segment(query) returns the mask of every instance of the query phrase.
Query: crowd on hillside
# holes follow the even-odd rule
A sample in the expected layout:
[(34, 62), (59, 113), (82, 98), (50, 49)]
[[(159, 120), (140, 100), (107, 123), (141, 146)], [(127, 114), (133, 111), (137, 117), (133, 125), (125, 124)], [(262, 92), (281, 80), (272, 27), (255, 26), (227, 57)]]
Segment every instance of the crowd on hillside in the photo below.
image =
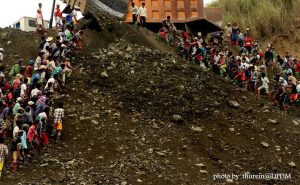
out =
[[(26, 166), (36, 154), (38, 154), (44, 146), (48, 144), (50, 140), (57, 142), (60, 140), (63, 127), (63, 122), (65, 114), (64, 106), (63, 102), (57, 101), (59, 95), (63, 90), (74, 68), (71, 64), (82, 48), (82, 31), (77, 32), (75, 27), (77, 20), (73, 17), (70, 22), (61, 17), (61, 22), (57, 18), (57, 31), (55, 40), (51, 37), (45, 37), (44, 31), (42, 32), (38, 29), (37, 32), (41, 34), (41, 40), (38, 46), (38, 52), (35, 60), (26, 60), (20, 59), (7, 71), (5, 68), (7, 61), (5, 58), (5, 49), (0, 48), (0, 131), (0, 178), (4, 167), (5, 157), (9, 154), (10, 167), (12, 172), (16, 172), (18, 165)], [(42, 12), (42, 5), (39, 3), (38, 14)], [(40, 29), (39, 22), (37, 18), (37, 24)]]
[(250, 29), (246, 28), (245, 33), (240, 29), (237, 24), (228, 24), (223, 31), (216, 32), (204, 37), (201, 32), (195, 33), (189, 33), (185, 30), (177, 30), (171, 20), (169, 15), (162, 23), (162, 27), (158, 35), (162, 39), (166, 41), (167, 45), (177, 46), (179, 55), (202, 66), (203, 68), (212, 70), (219, 75), (232, 78), (238, 85), (246, 90), (253, 91), (259, 99), (263, 95), (267, 97), (283, 110), (287, 109), (288, 105), (294, 105), (299, 101), (300, 87), (300, 82), (298, 81), (300, 77), (300, 61), (287, 52), (283, 56), (276, 54), (272, 44), (268, 44), (266, 48), (262, 48), (261, 44), (258, 40), (254, 40)]

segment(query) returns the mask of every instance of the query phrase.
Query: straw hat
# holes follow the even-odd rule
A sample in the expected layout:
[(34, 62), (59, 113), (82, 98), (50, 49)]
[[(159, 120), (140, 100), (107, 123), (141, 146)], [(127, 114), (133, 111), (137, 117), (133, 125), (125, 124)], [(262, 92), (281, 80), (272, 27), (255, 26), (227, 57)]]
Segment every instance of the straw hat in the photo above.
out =
[(46, 42), (49, 42), (53, 40), (53, 37), (48, 37), (46, 40)]
[(29, 101), (28, 104), (29, 106), (34, 105), (34, 102), (33, 101)]

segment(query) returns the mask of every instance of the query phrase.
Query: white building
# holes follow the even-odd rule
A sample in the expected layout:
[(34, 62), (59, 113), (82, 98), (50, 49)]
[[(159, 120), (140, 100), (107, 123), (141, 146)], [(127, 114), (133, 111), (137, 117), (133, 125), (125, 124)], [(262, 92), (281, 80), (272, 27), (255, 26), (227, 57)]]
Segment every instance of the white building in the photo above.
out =
[[(15, 22), (12, 26), (13, 28), (28, 32), (32, 31), (36, 31), (36, 18), (28, 17), (22, 17), (22, 18)], [(44, 21), (44, 27), (47, 29), (49, 26), (49, 21), (45, 20)]]

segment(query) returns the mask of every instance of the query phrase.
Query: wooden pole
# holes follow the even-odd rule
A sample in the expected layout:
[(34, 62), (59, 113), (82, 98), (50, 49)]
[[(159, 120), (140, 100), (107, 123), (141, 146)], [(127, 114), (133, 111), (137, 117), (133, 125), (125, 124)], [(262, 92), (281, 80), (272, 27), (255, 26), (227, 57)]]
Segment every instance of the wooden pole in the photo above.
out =
[(55, 6), (56, 0), (53, 0), (52, 10), (51, 15), (49, 26), (49, 28), (52, 28), (53, 19), (54, 15)]

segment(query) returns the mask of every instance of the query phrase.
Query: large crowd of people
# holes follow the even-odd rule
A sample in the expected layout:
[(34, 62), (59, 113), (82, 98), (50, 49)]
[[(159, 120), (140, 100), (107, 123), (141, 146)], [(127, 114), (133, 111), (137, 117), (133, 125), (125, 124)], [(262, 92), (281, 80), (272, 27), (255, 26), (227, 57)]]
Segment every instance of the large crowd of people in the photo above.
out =
[(162, 27), (157, 36), (166, 41), (167, 45), (172, 45), (177, 47), (179, 55), (202, 66), (203, 68), (212, 70), (216, 73), (227, 78), (231, 78), (241, 87), (248, 91), (252, 91), (256, 94), (258, 99), (262, 96), (266, 97), (283, 110), (287, 110), (287, 108), (296, 105), (299, 100), (300, 88), (299, 77), (300, 79), (300, 60), (296, 59), (293, 55), (288, 52), (283, 56), (276, 54), (272, 44), (267, 44), (266, 49), (262, 48), (261, 44), (259, 40), (254, 40), (250, 29), (246, 28), (244, 33), (236, 23), (232, 24), (229, 22), (223, 31), (215, 32), (204, 36), (201, 32), (195, 33), (189, 33), (185, 30), (177, 30), (171, 20), (169, 15), (162, 23)]
[(65, 114), (64, 106), (63, 102), (59, 101), (58, 97), (67, 83), (73, 69), (72, 65), (74, 58), (79, 55), (82, 49), (82, 38), (83, 32), (76, 29), (77, 20), (74, 13), (67, 14), (72, 16), (70, 21), (68, 17), (62, 17), (58, 4), (55, 15), (57, 30), (55, 39), (49, 36), (43, 26), (42, 9), (42, 4), (39, 3), (37, 19), (37, 33), (41, 35), (41, 41), (37, 47), (39, 51), (35, 60), (26, 60), (20, 59), (7, 71), (4, 66), (6, 65), (5, 50), (0, 47), (0, 99), (0, 174), (0, 178), (4, 167), (4, 161), (7, 155), (11, 156), (6, 164), (11, 164), (7, 168), (12, 170), (12, 172), (16, 172), (19, 165), (25, 166), (29, 164), (32, 158), (37, 154), (42, 151), (41, 149), (51, 141), (56, 142), (60, 141), (63, 128), (63, 122)]

